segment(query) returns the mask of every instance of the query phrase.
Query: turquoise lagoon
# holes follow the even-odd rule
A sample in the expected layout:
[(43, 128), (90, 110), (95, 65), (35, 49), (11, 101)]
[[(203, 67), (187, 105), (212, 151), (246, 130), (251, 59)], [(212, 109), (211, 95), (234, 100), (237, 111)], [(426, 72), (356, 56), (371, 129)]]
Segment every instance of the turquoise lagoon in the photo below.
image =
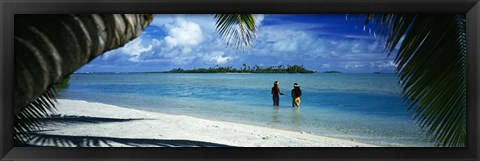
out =
[[(290, 74), (240, 74), (218, 73), (198, 74), (186, 73), (77, 73), (72, 75), (68, 87), (60, 92), (59, 98), (64, 99), (81, 100), (115, 105), (123, 107), (170, 114), (185, 115), (213, 120), (228, 121), (302, 132), (311, 132), (315, 134), (347, 139), (384, 146), (423, 147), (433, 145), (409, 114), (400, 94), (397, 75), (393, 74), (360, 74), (340, 73)], [(292, 108), (290, 92), (295, 82), (300, 84), (303, 93), (301, 108)], [(280, 88), (286, 95), (280, 96), (280, 107), (274, 107), (270, 90), (275, 80), (280, 82)]]

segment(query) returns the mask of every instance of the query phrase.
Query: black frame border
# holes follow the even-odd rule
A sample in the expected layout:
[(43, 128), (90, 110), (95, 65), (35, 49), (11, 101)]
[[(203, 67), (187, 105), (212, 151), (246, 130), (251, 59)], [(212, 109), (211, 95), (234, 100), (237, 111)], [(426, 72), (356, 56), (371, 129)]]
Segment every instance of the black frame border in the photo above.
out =
[[(479, 160), (480, 149), (478, 136), (479, 124), (479, 97), (480, 89), (478, 85), (479, 80), (480, 56), (480, 0), (355, 0), (215, 0), (99, 0), (1, 0), (0, 5), (0, 43), (0, 72), (0, 157), (2, 161), (19, 160), (350, 160), (354, 159), (363, 160), (465, 160), (471, 161)], [(466, 148), (65, 148), (43, 147), (13, 147), (13, 75), (13, 63), (14, 57), (13, 46), (14, 14), (55, 14), (78, 13), (220, 13), (360, 13), (371, 13), (369, 12), (388, 13), (466, 13), (467, 23), (467, 124), (467, 136), (468, 142)]]

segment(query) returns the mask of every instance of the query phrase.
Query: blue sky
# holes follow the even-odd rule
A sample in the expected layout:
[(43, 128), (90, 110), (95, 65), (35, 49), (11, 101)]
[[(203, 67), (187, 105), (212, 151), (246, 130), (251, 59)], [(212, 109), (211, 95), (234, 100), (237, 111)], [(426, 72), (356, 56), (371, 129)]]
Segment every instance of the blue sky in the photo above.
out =
[(239, 51), (227, 45), (225, 41), (219, 36), (215, 29), (215, 20), (211, 14), (191, 15), (180, 15), (158, 14), (152, 22), (139, 37), (129, 42), (125, 46), (108, 52), (100, 56), (81, 68), (76, 72), (133, 72), (166, 71), (175, 68), (189, 69), (202, 67), (229, 66), (238, 68), (245, 64), (253, 66), (255, 64), (266, 67), (277, 65), (302, 65), (309, 69), (321, 72), (330, 70), (334, 70), (349, 73), (394, 72), (396, 66), (393, 62), (395, 54), (387, 58), (383, 49), (385, 41), (379, 38), (367, 29), (364, 32), (362, 19), (357, 21), (359, 15), (347, 14), (321, 14), (313, 15), (301, 14), (289, 15), (277, 14), (255, 15), (258, 26), (257, 36), (248, 52)]

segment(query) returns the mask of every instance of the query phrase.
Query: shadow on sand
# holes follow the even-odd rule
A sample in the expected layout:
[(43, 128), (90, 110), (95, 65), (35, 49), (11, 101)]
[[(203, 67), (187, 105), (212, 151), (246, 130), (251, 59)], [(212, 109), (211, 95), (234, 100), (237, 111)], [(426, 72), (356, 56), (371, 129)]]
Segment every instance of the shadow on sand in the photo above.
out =
[(36, 146), (40, 145), (44, 146), (67, 147), (116, 147), (119, 145), (123, 146), (142, 147), (230, 147), (227, 145), (199, 141), (183, 140), (171, 140), (149, 139), (140, 139), (124, 138), (104, 137), (82, 136), (50, 135), (52, 134), (32, 134), (32, 138), (29, 144), (21, 145), (22, 146)]
[(126, 119), (110, 118), (92, 117), (84, 116), (66, 115), (60, 116), (62, 115), (51, 115), (50, 117), (46, 118), (40, 118), (39, 120), (42, 122), (48, 123), (49, 122), (68, 123), (102, 123), (121, 122), (131, 121), (140, 120), (146, 120), (144, 119)]
[[(153, 139), (131, 138), (100, 137), (96, 136), (80, 136), (62, 135), (46, 134), (41, 132), (54, 131), (56, 130), (41, 130), (36, 133), (30, 134), (31, 138), (29, 142), (20, 146), (30, 147), (35, 146), (43, 146), (66, 147), (117, 147), (121, 146), (144, 147), (228, 147), (228, 145), (219, 144), (207, 142), (187, 140), (169, 140)], [(98, 124), (105, 123), (122, 122), (140, 120), (146, 120), (144, 119), (128, 119), (106, 118), (82, 116), (62, 115), (52, 115), (48, 118), (41, 118), (42, 123), (54, 123), (79, 124)]]

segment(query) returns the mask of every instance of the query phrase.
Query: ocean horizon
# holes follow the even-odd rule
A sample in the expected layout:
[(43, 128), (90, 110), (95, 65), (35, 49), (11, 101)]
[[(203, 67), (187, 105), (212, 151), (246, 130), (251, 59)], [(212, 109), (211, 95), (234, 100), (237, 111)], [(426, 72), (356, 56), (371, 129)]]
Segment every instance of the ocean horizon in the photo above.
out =
[[(405, 105), (400, 94), (397, 75), (393, 73), (322, 73), (304, 74), (238, 73), (141, 73), (72, 73), (68, 87), (60, 90), (58, 98), (110, 104), (128, 108), (179, 115), (186, 115), (201, 118), (242, 123), (274, 128), (305, 132), (384, 146), (421, 147), (429, 147), (434, 146), (412, 118)], [(292, 108), (290, 92), (294, 83), (299, 83), (302, 90), (301, 104), (300, 108)], [(281, 90), (285, 95), (280, 96), (280, 106), (274, 108), (270, 91), (274, 81), (279, 81)]]

